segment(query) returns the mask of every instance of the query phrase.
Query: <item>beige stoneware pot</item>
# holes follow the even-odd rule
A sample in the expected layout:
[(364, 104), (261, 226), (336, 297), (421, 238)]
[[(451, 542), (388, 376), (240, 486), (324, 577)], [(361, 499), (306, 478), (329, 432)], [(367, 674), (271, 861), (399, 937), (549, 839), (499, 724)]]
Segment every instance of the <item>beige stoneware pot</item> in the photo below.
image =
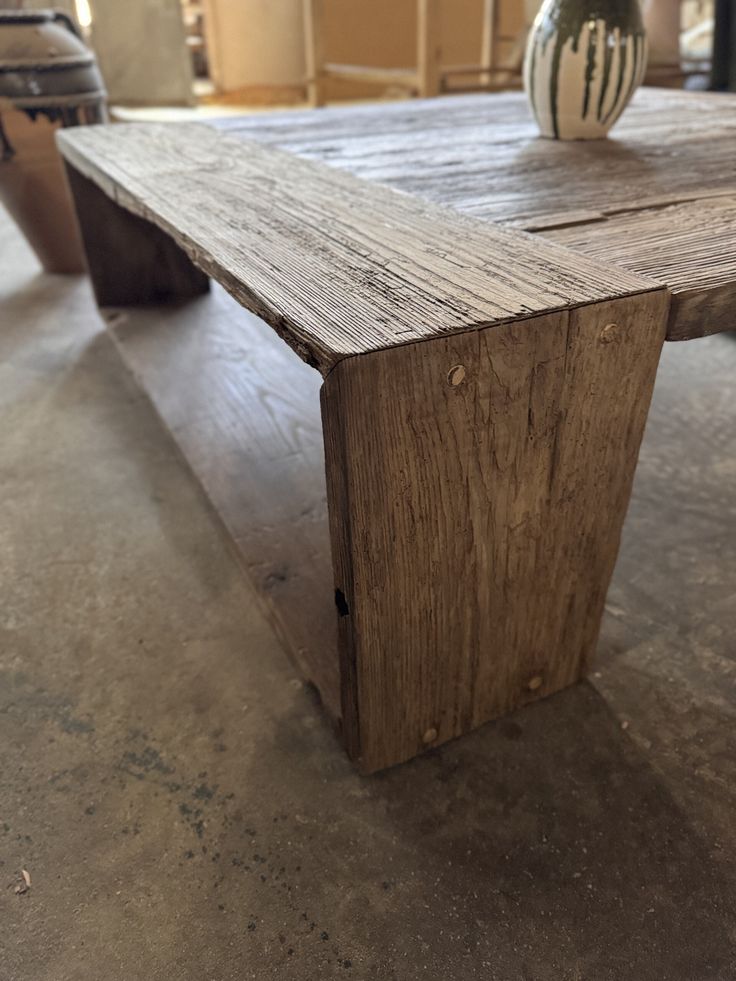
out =
[(0, 200), (16, 222), (35, 252), (45, 271), (55, 273), (78, 273), (84, 270), (83, 251), (70, 196), (54, 137), (57, 128), (106, 121), (104, 87), (92, 53), (87, 49), (69, 16), (55, 11), (0, 11)]

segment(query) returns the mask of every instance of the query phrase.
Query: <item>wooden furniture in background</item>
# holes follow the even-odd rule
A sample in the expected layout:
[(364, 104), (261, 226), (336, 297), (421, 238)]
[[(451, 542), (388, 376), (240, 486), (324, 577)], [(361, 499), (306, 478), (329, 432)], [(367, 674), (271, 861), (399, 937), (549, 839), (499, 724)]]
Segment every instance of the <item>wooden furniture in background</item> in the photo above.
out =
[(202, 0), (181, 0), (183, 21), (187, 48), (192, 62), (192, 71), (194, 79), (204, 79), (208, 77), (209, 69), (206, 43), (205, 38), (205, 12)]
[(304, 11), (308, 101), (315, 107), (324, 105), (323, 83), (326, 78), (339, 78), (403, 89), (412, 94), (427, 97), (440, 94), (440, 0), (417, 0), (417, 53), (416, 66), (412, 68), (391, 69), (330, 63), (326, 57), (324, 39), (325, 5), (324, 0), (304, 0)]
[[(207, 288), (191, 261), (274, 328), (300, 357), (289, 356), (262, 322), (226, 309), (210, 331), (182, 329), (158, 334), (153, 310), (128, 333), (122, 317), (113, 329), (121, 351), (177, 440), (235, 541), (280, 634), (338, 722), (350, 754), (366, 772), (397, 762), (581, 678), (589, 667), (624, 516), (662, 341), (728, 328), (736, 292), (736, 232), (725, 218), (713, 242), (712, 215), (735, 208), (736, 183), (723, 161), (733, 150), (733, 99), (643, 92), (607, 146), (537, 141), (521, 96), (484, 97), (252, 118), (229, 123), (230, 139), (195, 126), (119, 126), (62, 137), (99, 301), (118, 304), (175, 298)], [(706, 146), (688, 123), (696, 119), (711, 133)], [(412, 194), (393, 195), (387, 183)]]
[(515, 76), (519, 77), (523, 52), (523, 39), (516, 42), (510, 64), (498, 65), (497, 58), (499, 15), (499, 0), (482, 0), (483, 18), (479, 63), (470, 65), (447, 66), (442, 61), (442, 0), (417, 0), (417, 47), (416, 66), (411, 68), (383, 68), (331, 63), (325, 51), (326, 0), (303, 0), (304, 12), (308, 100), (313, 107), (325, 104), (324, 84), (327, 79), (335, 78), (399, 89), (420, 97), (431, 97), (450, 90), (459, 83), (464, 88), (489, 88), (498, 85), (509, 85)]

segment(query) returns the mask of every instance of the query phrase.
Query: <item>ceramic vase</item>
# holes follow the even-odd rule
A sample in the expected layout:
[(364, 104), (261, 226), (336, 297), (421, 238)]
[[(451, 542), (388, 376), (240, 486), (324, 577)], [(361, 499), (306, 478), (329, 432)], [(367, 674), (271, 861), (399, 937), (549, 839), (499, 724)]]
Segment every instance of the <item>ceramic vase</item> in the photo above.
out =
[(543, 136), (563, 140), (600, 139), (606, 136), (626, 107), (644, 76), (647, 58), (647, 43), (639, 0), (545, 0), (530, 32), (524, 67), (524, 83), (533, 113)]
[(68, 15), (53, 11), (0, 11), (0, 199), (34, 250), (45, 271), (56, 273), (78, 273), (84, 270), (83, 250), (61, 159), (55, 144), (55, 132), (58, 127), (102, 122), (106, 119), (105, 92), (93, 55), (85, 46)]

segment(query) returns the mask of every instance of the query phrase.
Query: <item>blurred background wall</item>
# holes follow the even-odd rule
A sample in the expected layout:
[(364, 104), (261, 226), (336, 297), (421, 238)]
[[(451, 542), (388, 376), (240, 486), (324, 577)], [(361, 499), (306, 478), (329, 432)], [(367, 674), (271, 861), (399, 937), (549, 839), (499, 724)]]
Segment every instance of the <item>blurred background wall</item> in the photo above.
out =
[(97, 56), (112, 101), (135, 104), (151, 102), (167, 105), (185, 105), (194, 103), (192, 64), (187, 50), (181, 0), (88, 0), (92, 16), (90, 40)]
[[(302, 0), (28, 0), (0, 0), (0, 7), (57, 7), (77, 15), (98, 57), (113, 103), (120, 105), (191, 105), (197, 99), (245, 105), (294, 104), (304, 100), (305, 57)], [(327, 61), (379, 67), (411, 67), (416, 64), (417, 0), (325, 0), (324, 44)], [(713, 48), (714, 0), (642, 0), (651, 42), (650, 84), (685, 84), (688, 71), (708, 73)], [(442, 41), (444, 65), (477, 64), (480, 59), (483, 0), (442, 0)], [(521, 81), (518, 72), (525, 29), (533, 19), (542, 0), (497, 0), (496, 62), (515, 65), (514, 85)], [(722, 24), (720, 48), (721, 86), (736, 85), (736, 0), (718, 0)], [(329, 100), (375, 97), (393, 93), (370, 85), (329, 78), (326, 93)]]
[[(294, 95), (302, 90), (305, 71), (302, 0), (206, 0), (205, 6), (212, 80), (220, 92), (274, 87)], [(416, 62), (416, 3), (407, 0), (327, 0), (325, 15), (325, 49), (329, 61), (380, 67), (410, 67)], [(444, 0), (444, 21), (443, 42), (448, 63), (471, 63), (479, 60), (482, 12), (482, 3), (477, 0)], [(375, 96), (375, 87), (335, 80), (328, 82), (328, 98)], [(510, 26), (524, 23), (524, 4), (504, 2), (503, 15)]]

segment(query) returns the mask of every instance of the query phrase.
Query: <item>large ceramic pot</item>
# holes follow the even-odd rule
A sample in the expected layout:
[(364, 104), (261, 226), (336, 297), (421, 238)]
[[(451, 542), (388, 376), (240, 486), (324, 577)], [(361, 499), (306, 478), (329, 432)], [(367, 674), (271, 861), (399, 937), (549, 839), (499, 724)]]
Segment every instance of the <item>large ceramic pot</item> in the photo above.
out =
[(85, 46), (68, 15), (53, 11), (12, 12), (0, 9), (0, 199), (25, 235), (46, 271), (58, 273), (76, 273), (84, 270), (83, 251), (71, 200), (54, 137), (57, 127), (103, 122), (106, 118), (104, 87), (93, 56)]
[(542, 136), (566, 140), (603, 138), (621, 115), (644, 76), (647, 58), (647, 43), (639, 0), (545, 0), (534, 23), (528, 42), (524, 72), (525, 87)]

